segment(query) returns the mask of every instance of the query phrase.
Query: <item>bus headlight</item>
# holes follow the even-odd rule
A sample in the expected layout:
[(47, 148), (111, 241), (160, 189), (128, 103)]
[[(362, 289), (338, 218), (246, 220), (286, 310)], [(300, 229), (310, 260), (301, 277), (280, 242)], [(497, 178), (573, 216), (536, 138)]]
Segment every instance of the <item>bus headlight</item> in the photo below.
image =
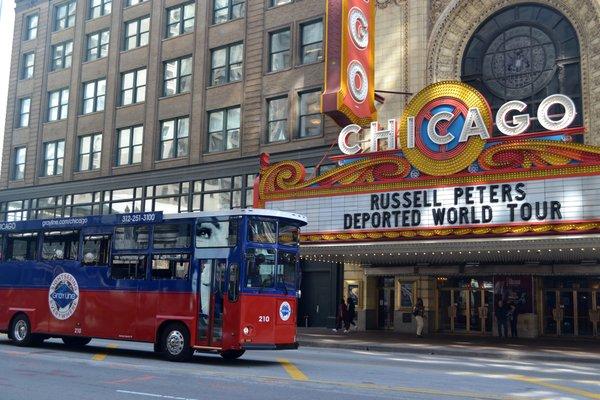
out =
[(243, 328), (243, 334), (245, 335), (249, 335), (250, 331), (250, 328), (247, 326)]

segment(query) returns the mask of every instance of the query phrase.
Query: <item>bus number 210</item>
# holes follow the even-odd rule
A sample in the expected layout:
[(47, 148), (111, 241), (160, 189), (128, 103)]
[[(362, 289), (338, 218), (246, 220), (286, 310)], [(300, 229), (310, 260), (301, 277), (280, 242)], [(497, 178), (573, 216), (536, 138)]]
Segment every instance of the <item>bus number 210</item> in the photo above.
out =
[(266, 315), (260, 315), (258, 318), (258, 322), (261, 323), (269, 323), (270, 321), (270, 316)]

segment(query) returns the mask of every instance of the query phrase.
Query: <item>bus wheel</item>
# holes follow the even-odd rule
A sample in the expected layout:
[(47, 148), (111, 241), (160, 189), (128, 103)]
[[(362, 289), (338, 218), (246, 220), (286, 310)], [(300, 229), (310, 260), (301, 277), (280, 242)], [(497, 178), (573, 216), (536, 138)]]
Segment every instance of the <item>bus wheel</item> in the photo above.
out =
[(245, 350), (228, 350), (220, 352), (221, 357), (222, 357), (227, 360), (232, 360), (237, 359), (242, 356), (245, 352)]
[(161, 340), (161, 349), (168, 361), (188, 361), (192, 356), (193, 350), (190, 346), (190, 337), (187, 329), (183, 324), (177, 323), (167, 325), (163, 332)]
[(38, 342), (37, 337), (32, 336), (30, 322), (28, 318), (25, 314), (19, 314), (13, 321), (11, 329), (11, 337), (14, 342), (17, 346), (26, 346), (34, 344)]
[(68, 346), (79, 347), (87, 345), (92, 339), (88, 337), (62, 337), (62, 340), (64, 344)]

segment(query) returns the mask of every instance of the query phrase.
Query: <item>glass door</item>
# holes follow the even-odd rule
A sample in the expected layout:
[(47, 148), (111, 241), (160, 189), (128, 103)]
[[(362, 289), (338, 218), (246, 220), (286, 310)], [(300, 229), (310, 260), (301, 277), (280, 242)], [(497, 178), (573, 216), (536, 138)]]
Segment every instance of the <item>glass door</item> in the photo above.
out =
[(590, 318), (590, 312), (592, 305), (592, 293), (588, 291), (576, 291), (576, 299), (577, 317), (576, 321), (577, 333), (580, 336), (593, 336), (593, 326), (592, 322)]
[(394, 283), (394, 277), (384, 277), (379, 280), (378, 301), (378, 329), (393, 329), (394, 325), (395, 296)]
[(454, 298), (454, 303), (456, 307), (456, 316), (454, 324), (454, 331), (468, 331), (469, 327), (469, 322), (468, 318), (470, 305), (469, 297), (469, 290), (454, 290), (453, 296)]
[(197, 344), (203, 346), (220, 347), (222, 343), (223, 309), (223, 294), (226, 290), (226, 272), (227, 264), (225, 259), (211, 259), (209, 260), (201, 260), (200, 265), (199, 300), (197, 328)]
[(573, 298), (576, 297), (576, 292), (569, 290), (563, 290), (559, 292), (560, 307), (562, 310), (562, 320), (560, 326), (560, 335), (566, 336), (575, 334), (575, 310)]
[(557, 295), (555, 290), (544, 290), (543, 319), (543, 326), (544, 334), (550, 335), (554, 335), (558, 334), (557, 329), (557, 323), (555, 317), (558, 310), (556, 306), (558, 301), (556, 301)]

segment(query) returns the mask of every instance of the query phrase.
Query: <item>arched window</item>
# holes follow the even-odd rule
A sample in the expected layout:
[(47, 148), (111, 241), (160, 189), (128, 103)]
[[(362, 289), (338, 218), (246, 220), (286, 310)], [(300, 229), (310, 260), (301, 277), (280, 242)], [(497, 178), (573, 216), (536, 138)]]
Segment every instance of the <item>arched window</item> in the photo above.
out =
[[(552, 8), (536, 4), (520, 4), (503, 9), (493, 15), (480, 25), (468, 44), (462, 60), (462, 81), (473, 86), (483, 94), (490, 104), (494, 115), (502, 104), (510, 100), (521, 100), (528, 105), (526, 112), (533, 116), (530, 131), (541, 131), (545, 130), (535, 119), (540, 102), (549, 95), (559, 93), (569, 96), (575, 103), (578, 114), (572, 126), (582, 126), (583, 114), (581, 95), (580, 50), (578, 38), (572, 24), (560, 13)], [(560, 107), (549, 110), (558, 117), (564, 110)]]

